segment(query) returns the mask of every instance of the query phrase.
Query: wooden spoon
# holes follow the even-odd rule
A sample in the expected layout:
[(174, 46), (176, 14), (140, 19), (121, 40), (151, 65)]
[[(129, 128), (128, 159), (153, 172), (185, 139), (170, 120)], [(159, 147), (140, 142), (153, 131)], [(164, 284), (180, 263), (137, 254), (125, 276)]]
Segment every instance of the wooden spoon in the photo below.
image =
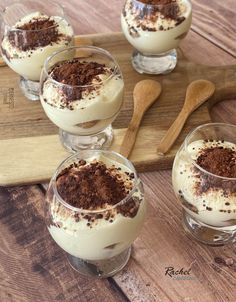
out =
[(126, 132), (120, 149), (120, 153), (124, 156), (128, 158), (133, 148), (141, 121), (144, 115), (147, 110), (154, 102), (159, 96), (161, 92), (161, 85), (159, 82), (152, 80), (142, 80), (135, 85), (133, 93), (134, 105), (134, 109), (132, 119)]
[(161, 141), (157, 149), (158, 154), (165, 154), (169, 150), (176, 140), (180, 133), (186, 121), (192, 112), (194, 111), (207, 100), (212, 96), (215, 90), (215, 86), (212, 82), (205, 80), (201, 79), (192, 82), (188, 85), (186, 93), (185, 101), (182, 109), (178, 116), (167, 132), (163, 139)]

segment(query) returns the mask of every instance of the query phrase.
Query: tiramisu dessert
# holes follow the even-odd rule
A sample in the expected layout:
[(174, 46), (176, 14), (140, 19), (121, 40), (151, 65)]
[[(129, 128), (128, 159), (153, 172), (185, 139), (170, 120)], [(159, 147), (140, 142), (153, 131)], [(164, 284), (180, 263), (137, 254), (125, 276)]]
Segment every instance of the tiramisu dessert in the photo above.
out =
[[(158, 56), (166, 54), (167, 52), (175, 50), (178, 46), (180, 42), (187, 34), (191, 26), (192, 14), (192, 8), (189, 0), (127, 0), (121, 16), (121, 24), (124, 35), (131, 44), (141, 55), (146, 56)], [(152, 57), (153, 61), (156, 57)]]
[[(79, 143), (79, 136), (87, 136), (96, 135), (108, 127), (116, 117), (120, 110), (123, 102), (124, 82), (120, 71), (117, 65), (110, 62), (102, 62), (93, 58), (76, 57), (70, 60), (60, 61), (56, 59), (57, 63), (52, 65), (42, 77), (41, 100), (43, 107), (49, 119), (61, 129), (69, 135), (73, 136), (73, 142), (78, 135), (78, 145)], [(106, 55), (106, 52), (94, 47), (87, 47), (90, 52), (99, 52)], [(72, 149), (78, 149), (74, 145)], [(62, 51), (57, 54), (59, 55), (65, 51)], [(51, 60), (55, 60), (54, 55)]]
[(173, 184), (175, 191), (185, 210), (192, 218), (208, 226), (230, 231), (236, 231), (236, 144), (221, 140), (197, 140), (192, 142), (184, 149), (180, 150), (176, 157), (173, 168)]
[(177, 48), (180, 41), (182, 39), (186, 36), (191, 24), (191, 11), (192, 11), (190, 2), (186, 0), (134, 0), (128, 0), (123, 10), (122, 17), (122, 29), (127, 39), (136, 49), (145, 54), (159, 54)]
[(116, 161), (106, 155), (92, 156), (86, 160), (70, 159), (69, 163), (64, 164), (62, 169), (55, 175), (50, 184), (47, 196), (48, 212), (48, 228), (51, 235), (58, 245), (71, 255), (79, 258), (84, 261), (97, 261), (111, 259), (127, 250), (138, 235), (142, 226), (145, 217), (146, 207), (144, 199), (142, 186), (138, 180), (135, 171), (133, 172), (132, 168)]
[[(24, 80), (28, 81), (39, 82), (40, 78), (40, 74), (45, 60), (49, 56), (54, 52), (74, 44), (73, 37), (73, 30), (69, 23), (61, 16), (50, 16), (40, 12), (33, 12), (23, 17), (11, 27), (7, 24), (5, 24), (5, 29), (1, 46), (2, 56), (11, 69), (22, 76)], [(23, 90), (27, 88), (27, 83), (20, 83), (24, 85)]]

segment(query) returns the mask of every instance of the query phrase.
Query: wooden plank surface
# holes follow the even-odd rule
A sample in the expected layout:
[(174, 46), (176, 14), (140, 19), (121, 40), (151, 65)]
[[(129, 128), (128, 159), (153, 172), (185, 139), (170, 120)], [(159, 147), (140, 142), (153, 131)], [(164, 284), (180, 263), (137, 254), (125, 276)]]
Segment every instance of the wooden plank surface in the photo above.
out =
[(1, 227), (0, 238), (1, 242), (0, 255), (0, 302), (11, 301), (21, 302), (76, 301), (86, 302), (89, 301), (104, 301), (108, 302), (119, 301), (125, 301), (125, 299), (108, 280), (93, 280), (82, 277), (78, 274), (68, 265), (65, 254), (62, 251), (51, 239), (45, 225), (43, 208), (44, 202), (44, 196), (37, 186), (25, 190), (25, 187), (21, 187), (8, 189), (4, 188), (0, 188), (0, 215)]
[[(40, 301), (82, 301), (105, 301), (164, 302), (168, 301), (179, 302), (234, 302), (236, 295), (236, 265), (235, 245), (218, 248), (206, 247), (185, 237), (180, 221), (180, 208), (175, 199), (171, 185), (171, 171), (166, 171), (141, 174), (145, 184), (146, 194), (149, 204), (149, 215), (144, 229), (140, 237), (136, 242), (131, 261), (125, 270), (108, 281), (103, 280), (96, 283), (86, 280), (71, 272), (63, 256), (53, 259), (53, 264), (47, 263), (41, 258), (44, 252), (39, 249), (37, 257), (39, 261), (38, 271), (31, 272), (32, 255), (26, 252), (19, 242), (29, 237), (27, 228), (24, 224), (22, 236), (17, 240), (16, 230), (5, 223), (5, 217), (10, 217), (13, 225), (19, 226), (27, 210), (20, 212), (13, 204), (18, 204), (17, 199), (13, 202), (8, 201), (10, 205), (0, 218), (0, 230), (4, 229), (0, 253), (0, 301), (7, 302), (39, 301), (37, 297), (43, 297)], [(77, 32), (89, 33), (103, 31), (119, 30), (119, 9), (123, 1), (113, 0), (108, 1), (100, 0), (96, 1), (96, 10), (93, 6), (94, 0), (80, 1), (76, 0), (66, 1), (60, 0), (61, 4), (65, 2)], [(235, 58), (227, 53), (220, 47), (215, 46), (206, 40), (212, 39), (205, 29), (208, 14), (205, 19), (199, 20), (199, 24), (205, 33), (205, 39), (195, 31), (190, 33), (182, 45), (183, 49), (189, 58), (196, 62), (211, 65), (235, 64)], [(236, 110), (235, 101), (227, 101), (214, 107), (212, 111), (212, 119), (219, 121), (231, 122), (236, 124)], [(163, 265), (170, 265), (192, 267), (194, 280), (174, 280), (164, 278)], [(27, 186), (26, 187), (14, 188), (16, 196), (20, 191), (24, 197), (22, 203), (27, 203), (24, 193), (31, 197), (31, 204), (43, 203), (42, 196), (37, 187)], [(218, 11), (220, 1), (203, 0), (194, 0), (193, 3), (203, 3), (217, 9), (216, 14), (222, 14)], [(219, 36), (219, 42), (224, 45), (224, 35), (222, 29), (217, 26), (217, 19), (213, 23), (216, 29), (214, 34)], [(47, 233), (43, 231), (39, 234), (60, 254), (61, 250), (57, 248)], [(234, 0), (226, 0), (220, 3), (229, 11), (234, 11)], [(2, 188), (0, 192), (0, 205), (7, 199), (6, 190), (14, 190)], [(28, 243), (29, 247), (40, 242), (39, 238), (32, 236)], [(21, 279), (22, 267), (19, 271), (19, 266), (22, 262), (24, 267), (26, 280)], [(205, 12), (197, 4), (194, 15)], [(228, 21), (235, 27), (234, 16), (231, 15)], [(95, 24), (93, 18), (87, 17), (88, 13), (93, 16), (97, 14)], [(88, 20), (78, 27), (78, 20)], [(38, 212), (31, 220), (37, 222)], [(45, 266), (47, 274), (40, 273)], [(60, 269), (61, 265), (65, 268), (64, 274)], [(234, 32), (231, 37), (234, 46)], [(50, 293), (57, 293), (57, 299)], [(45, 297), (48, 291), (49, 298)], [(225, 264), (226, 259), (230, 265)], [(109, 290), (112, 283), (112, 291)], [(81, 16), (82, 12), (87, 12)], [(220, 264), (220, 259), (224, 260)]]
[[(114, 124), (114, 139), (111, 149), (118, 152), (126, 129), (131, 119), (133, 108), (132, 92), (135, 85), (139, 80), (150, 78), (158, 80), (162, 86), (162, 94), (145, 115), (133, 150), (130, 158), (139, 172), (149, 171), (170, 168), (175, 154), (187, 133), (197, 125), (209, 122), (210, 119), (207, 102), (191, 115), (179, 138), (169, 153), (163, 156), (157, 155), (156, 148), (164, 135), (179, 113), (183, 104), (186, 88), (191, 81), (202, 78), (210, 80), (216, 85), (216, 91), (209, 104), (213, 104), (224, 99), (230, 99), (236, 96), (236, 88), (235, 65), (229, 65), (216, 67), (193, 63), (183, 57), (188, 55), (188, 50), (179, 52), (179, 59), (177, 67), (172, 73), (165, 76), (152, 76), (140, 75), (133, 70), (130, 61), (131, 48), (122, 34), (104, 34), (80, 36), (80, 41), (91, 39), (94, 45), (104, 48), (112, 53), (118, 61), (124, 76), (125, 86), (124, 104), (120, 113)], [(46, 116), (40, 102), (29, 102), (22, 94), (18, 86), (17, 75), (7, 67), (1, 67), (2, 75), (0, 82), (3, 96), (0, 111), (0, 136), (1, 144), (0, 155), (1, 161), (0, 170), (4, 171), (0, 174), (0, 185), (30, 184), (48, 181), (60, 162), (70, 154), (61, 147), (58, 135), (54, 135), (58, 130)], [(17, 167), (11, 164), (15, 159), (18, 163)], [(17, 145), (17, 154), (15, 151)]]
[[(163, 156), (158, 155), (156, 149), (165, 133), (177, 116), (183, 105), (186, 89), (190, 82), (197, 79), (203, 78), (212, 80), (218, 89), (211, 99), (215, 102), (224, 98), (236, 97), (236, 80), (232, 76), (234, 72), (233, 67), (210, 67), (202, 65), (197, 65), (186, 60), (183, 54), (179, 51), (179, 59), (177, 67), (172, 73), (165, 76), (153, 76), (141, 75), (134, 71), (131, 65), (130, 56), (132, 49), (122, 34), (104, 34), (80, 36), (86, 39), (90, 38), (95, 46), (104, 48), (112, 53), (117, 60), (124, 76), (125, 86), (124, 102), (121, 112), (114, 123), (114, 139), (111, 150), (119, 151), (126, 129), (131, 119), (133, 108), (132, 90), (137, 82), (144, 79), (151, 78), (159, 81), (162, 86), (162, 93), (145, 115), (130, 158), (139, 172), (170, 168), (175, 154), (187, 133), (196, 126), (210, 121), (209, 111), (206, 103), (192, 114), (179, 138), (169, 153)], [(18, 86), (17, 75), (7, 67), (1, 67), (2, 74), (0, 85), (6, 92), (6, 97), (3, 97), (0, 109), (0, 137), (1, 143), (0, 156), (2, 160), (0, 164), (0, 170), (4, 171), (0, 176), (0, 185), (28, 184), (37, 183), (49, 180), (54, 171), (61, 161), (70, 154), (61, 147), (58, 135), (50, 135), (57, 133), (57, 129), (47, 117), (44, 112), (40, 102), (29, 102), (22, 94)], [(10, 165), (15, 159), (18, 163), (17, 167)], [(15, 95), (10, 99), (9, 90)], [(225, 81), (221, 81), (224, 74)], [(17, 145), (17, 154), (15, 151)]]
[(230, 54), (236, 57), (236, 47), (233, 38), (235, 34), (236, 28), (235, 22), (232, 21), (235, 15), (236, 4), (235, 0), (220, 1), (216, 1), (208, 0), (194, 0), (193, 3), (193, 20), (192, 29), (198, 33)]

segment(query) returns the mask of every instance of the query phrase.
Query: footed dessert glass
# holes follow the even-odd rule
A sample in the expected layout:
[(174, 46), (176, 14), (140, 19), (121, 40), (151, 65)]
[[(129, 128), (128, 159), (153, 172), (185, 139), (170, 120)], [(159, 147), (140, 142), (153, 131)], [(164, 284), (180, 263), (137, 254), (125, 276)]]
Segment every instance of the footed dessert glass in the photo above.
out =
[(60, 128), (59, 133), (62, 144), (68, 150), (72, 152), (87, 149), (107, 149), (111, 144), (113, 137), (113, 132), (111, 124), (120, 111), (123, 102), (124, 82), (119, 66), (110, 53), (102, 49), (90, 46), (84, 47), (74, 47), (65, 49), (55, 53), (50, 57), (45, 62), (41, 77), (41, 87), (40, 96), (42, 105), (49, 119)]
[[(70, 265), (81, 274), (103, 278), (111, 276), (121, 270), (127, 263), (130, 257), (131, 249), (131, 245), (138, 236), (143, 225), (146, 213), (146, 203), (144, 197), (144, 193), (142, 184), (136, 173), (135, 169), (130, 161), (117, 153), (113, 152), (98, 150), (86, 150), (75, 154), (63, 161), (54, 174), (50, 182), (46, 196), (45, 211), (47, 227), (52, 237), (59, 246), (66, 252)], [(123, 188), (121, 194), (119, 194), (121, 179), (125, 179)], [(104, 200), (108, 202), (100, 203)]]
[(204, 243), (211, 245), (221, 245), (236, 241), (236, 126), (219, 123), (212, 123), (199, 126), (188, 135), (176, 155), (173, 166), (172, 180), (175, 193), (183, 208), (183, 223), (185, 231), (196, 239)]
[(39, 85), (40, 75), (45, 59), (57, 50), (74, 45), (73, 30), (70, 24), (66, 21), (63, 9), (60, 5), (50, 1), (45, 2), (38, 0), (20, 0), (6, 7), (2, 13), (0, 45), (2, 56), (7, 65), (13, 70), (20, 75), (20, 87), (25, 96), (30, 100), (39, 100)]
[(181, 41), (187, 34), (191, 26), (192, 14), (192, 9), (191, 2), (187, 0), (127, 0), (124, 6), (121, 16), (121, 24), (123, 32), (128, 41), (135, 49), (132, 56), (132, 64), (135, 70), (140, 73), (155, 74), (165, 74), (171, 72), (175, 67), (177, 63), (177, 53), (176, 49)]

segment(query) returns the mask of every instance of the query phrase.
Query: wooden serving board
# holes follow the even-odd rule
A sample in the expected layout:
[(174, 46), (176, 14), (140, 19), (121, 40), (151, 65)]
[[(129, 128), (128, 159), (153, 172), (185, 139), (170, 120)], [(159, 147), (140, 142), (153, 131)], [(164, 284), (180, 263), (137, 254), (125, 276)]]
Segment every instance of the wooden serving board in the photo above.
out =
[[(176, 68), (171, 74), (160, 76), (153, 76), (141, 75), (135, 72), (131, 65), (130, 57), (132, 52), (132, 48), (121, 33), (99, 34), (79, 37), (81, 39), (91, 38), (94, 45), (104, 48), (114, 55), (121, 67), (125, 81), (125, 98), (124, 105), (119, 116), (113, 124), (115, 131), (115, 138), (111, 149), (118, 151), (127, 126), (131, 118), (133, 106), (132, 99), (132, 92), (135, 84), (142, 79), (149, 78), (155, 79), (161, 82), (163, 91), (156, 103), (151, 107), (145, 116), (134, 148), (130, 158), (139, 172), (170, 168), (175, 154), (186, 135), (192, 128), (204, 123), (210, 122), (209, 107), (219, 101), (236, 97), (236, 83), (235, 66), (212, 67), (200, 65), (188, 61), (180, 51), (178, 64)], [(58, 136), (58, 129), (48, 120), (39, 102), (29, 102), (22, 94), (18, 86), (18, 75), (6, 67), (1, 67), (0, 86), (0, 138), (1, 142), (0, 153), (0, 185), (5, 186), (10, 185), (40, 183), (50, 179), (54, 171), (61, 161), (69, 155), (60, 144)], [(192, 81), (201, 78), (208, 79), (214, 82), (217, 89), (210, 101), (199, 108), (189, 119), (181, 135), (169, 153), (164, 156), (157, 155), (156, 150), (158, 144), (165, 133), (175, 119), (182, 107), (187, 85)]]

